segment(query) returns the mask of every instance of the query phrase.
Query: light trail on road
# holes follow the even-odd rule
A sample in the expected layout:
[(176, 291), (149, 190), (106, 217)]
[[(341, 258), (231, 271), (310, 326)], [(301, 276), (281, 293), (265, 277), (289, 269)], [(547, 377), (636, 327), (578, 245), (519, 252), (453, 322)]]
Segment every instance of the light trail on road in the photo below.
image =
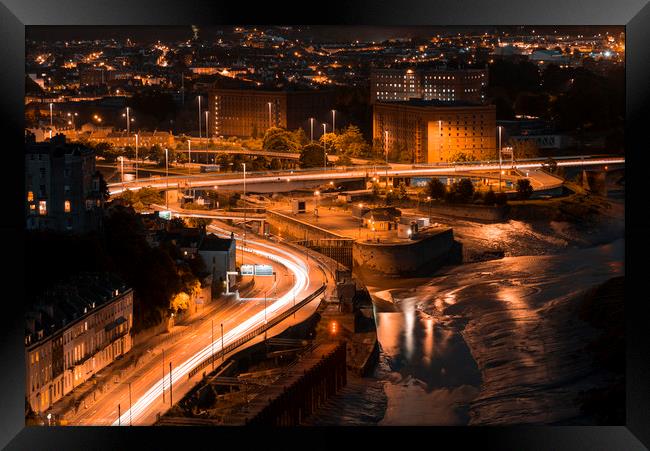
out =
[[(273, 250), (274, 253), (248, 247), (239, 247), (245, 251), (275, 261), (284, 266), (294, 274), (294, 284), (291, 290), (269, 305), (266, 309), (267, 322), (282, 310), (292, 304), (295, 296), (309, 286), (309, 273), (308, 266), (294, 255), (275, 246), (263, 243), (255, 242), (255, 245)], [(163, 387), (169, 383), (169, 374), (159, 380), (112, 424), (113, 426), (126, 425), (131, 421), (135, 421), (145, 414), (150, 405), (162, 395)], [(171, 380), (173, 384), (183, 378), (195, 367), (213, 354), (214, 350), (221, 350), (222, 339), (219, 337), (180, 365), (172, 369)], [(223, 335), (224, 347), (245, 335), (248, 331), (264, 324), (265, 311), (262, 310)], [(277, 254), (287, 255), (288, 259)]]
[[(328, 180), (337, 180), (353, 178), (364, 178), (373, 173), (380, 175), (394, 176), (439, 175), (447, 174), (452, 175), (457, 172), (478, 171), (489, 171), (513, 169), (525, 169), (542, 168), (547, 160), (540, 160), (536, 162), (515, 163), (514, 165), (493, 163), (464, 164), (430, 167), (406, 167), (394, 165), (388, 170), (377, 168), (373, 171), (369, 167), (350, 170), (345, 168), (325, 172), (297, 173), (291, 173), (257, 176), (252, 175), (246, 178), (247, 184), (264, 183), (300, 182)], [(217, 179), (211, 178), (201, 180), (192, 176), (191, 181), (193, 188), (201, 187), (235, 186), (243, 184), (243, 178), (233, 177), (230, 173), (226, 179), (223, 173), (218, 173)], [(609, 157), (593, 158), (587, 159), (576, 158), (569, 160), (556, 161), (558, 166), (586, 166), (616, 164), (625, 164), (625, 157)], [(131, 190), (139, 190), (145, 185), (154, 188), (163, 189), (181, 181), (187, 181), (188, 177), (164, 177), (144, 181), (140, 180), (137, 185), (130, 181), (124, 184)], [(126, 189), (122, 183), (108, 185), (111, 195), (120, 194)], [(476, 176), (481, 177), (481, 173)]]

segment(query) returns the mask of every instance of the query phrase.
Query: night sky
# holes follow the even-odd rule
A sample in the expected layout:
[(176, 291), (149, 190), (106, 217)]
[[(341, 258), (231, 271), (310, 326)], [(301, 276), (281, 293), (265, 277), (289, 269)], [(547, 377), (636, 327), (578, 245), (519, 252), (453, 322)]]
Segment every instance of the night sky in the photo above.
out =
[[(392, 38), (429, 37), (437, 34), (441, 35), (503, 31), (512, 33), (523, 34), (529, 33), (534, 29), (537, 33), (552, 32), (556, 30), (560, 33), (589, 34), (609, 32), (617, 34), (624, 31), (624, 27), (608, 26), (568, 26), (546, 27), (535, 26), (517, 27), (513, 26), (507, 27), (502, 26), (496, 27), (484, 26), (460, 27), (456, 26), (444, 27), (410, 27), (350, 26), (308, 26), (294, 31), (295, 37), (310, 38), (318, 42), (348, 42), (356, 40), (365, 41), (381, 41)], [(174, 41), (190, 39), (193, 33), (189, 25), (184, 27), (173, 26), (26, 26), (26, 36), (27, 40), (48, 41), (83, 39), (101, 39), (114, 38), (118, 40), (129, 38), (137, 42), (152, 42), (158, 40)], [(229, 33), (233, 26), (212, 26), (210, 27), (200, 27), (200, 38), (209, 40), (216, 38), (219, 30)], [(261, 25), (260, 29), (265, 30), (273, 27), (268, 25)]]

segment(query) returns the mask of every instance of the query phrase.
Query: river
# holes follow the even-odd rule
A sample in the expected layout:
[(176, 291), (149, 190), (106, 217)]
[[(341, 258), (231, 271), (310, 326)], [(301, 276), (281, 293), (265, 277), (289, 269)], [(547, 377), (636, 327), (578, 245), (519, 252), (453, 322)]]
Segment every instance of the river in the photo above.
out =
[[(381, 347), (379, 363), (372, 377), (365, 379), (366, 389), (346, 394), (345, 401), (337, 403), (336, 412), (345, 412), (346, 421), (335, 420), (336, 411), (316, 416), (312, 424), (444, 425), (533, 423), (546, 424), (568, 422), (579, 415), (574, 400), (577, 393), (594, 385), (589, 357), (582, 351), (595, 332), (575, 317), (572, 307), (585, 291), (614, 277), (624, 275), (623, 204), (614, 202), (612, 214), (597, 226), (588, 230), (565, 223), (528, 223), (514, 221), (498, 224), (478, 224), (463, 220), (454, 224), (455, 235), (464, 243), (466, 257), (484, 249), (501, 249), (507, 256), (498, 260), (479, 261), (444, 267), (430, 277), (365, 280), (373, 300), (378, 336)], [(355, 406), (365, 406), (355, 417)], [(376, 415), (367, 415), (374, 408)]]

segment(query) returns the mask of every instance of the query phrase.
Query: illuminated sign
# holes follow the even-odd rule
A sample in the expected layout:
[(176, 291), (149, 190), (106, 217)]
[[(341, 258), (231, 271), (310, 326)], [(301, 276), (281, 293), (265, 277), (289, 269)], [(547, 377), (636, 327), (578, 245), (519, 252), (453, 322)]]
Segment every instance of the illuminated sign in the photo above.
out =
[(271, 265), (255, 265), (254, 269), (255, 273), (255, 275), (262, 276), (272, 276), (273, 274), (273, 269)]
[(254, 275), (254, 269), (253, 265), (241, 265), (240, 272), (242, 276), (249, 275)]

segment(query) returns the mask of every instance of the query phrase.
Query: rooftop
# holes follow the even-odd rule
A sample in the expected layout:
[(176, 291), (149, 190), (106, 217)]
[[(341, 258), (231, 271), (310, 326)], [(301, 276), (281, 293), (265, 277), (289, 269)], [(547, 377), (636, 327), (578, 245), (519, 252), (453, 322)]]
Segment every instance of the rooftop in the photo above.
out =
[(128, 291), (129, 289), (123, 281), (114, 274), (106, 273), (83, 273), (72, 278), (67, 282), (58, 284), (45, 292), (35, 301), (31, 310), (26, 313), (27, 326), (26, 331), (26, 345), (30, 346), (56, 333), (71, 323)]

